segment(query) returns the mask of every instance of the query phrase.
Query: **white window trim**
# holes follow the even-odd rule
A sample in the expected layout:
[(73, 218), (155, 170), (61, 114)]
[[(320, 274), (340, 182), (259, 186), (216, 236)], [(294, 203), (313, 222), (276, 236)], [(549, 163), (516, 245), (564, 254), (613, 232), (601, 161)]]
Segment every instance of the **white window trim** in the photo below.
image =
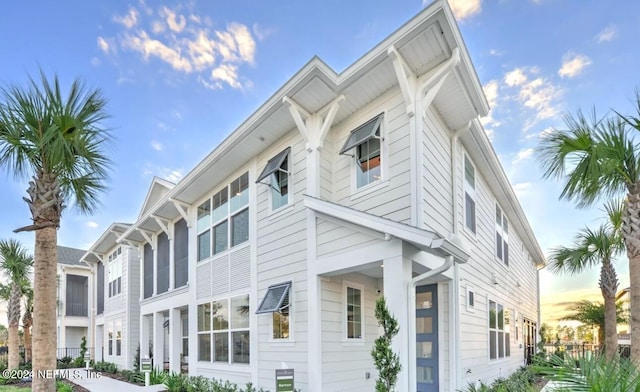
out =
[[(477, 295), (477, 294), (472, 286), (466, 286), (466, 310), (469, 312), (474, 312), (476, 307)], [(473, 293), (474, 300), (474, 304), (472, 305), (469, 303), (470, 293)]]
[[(385, 110), (379, 126), (380, 150), (380, 158), (381, 162), (380, 167), (380, 178), (360, 187), (357, 186), (357, 174), (355, 153), (345, 154), (350, 161), (351, 181), (351, 197), (354, 198), (358, 197), (362, 194), (370, 193), (368, 191), (376, 188), (388, 185), (387, 173), (388, 153), (386, 132), (385, 131), (387, 127), (387, 113)], [(378, 115), (372, 114), (367, 116), (363, 121), (359, 121), (354, 128), (377, 116)], [(351, 133), (349, 132), (348, 138)]]
[(268, 193), (270, 214), (276, 214), (287, 209), (293, 204), (293, 172), (292, 168), (293, 164), (292, 154), (293, 148), (292, 146), (288, 146), (290, 149), (287, 155), (287, 159), (288, 167), (287, 171), (288, 177), (288, 194), (287, 203), (275, 209), (273, 207), (273, 194), (274, 190), (271, 183), (271, 177), (269, 180), (269, 189)]
[[(284, 276), (277, 280), (283, 282), (291, 281), (291, 285), (288, 291), (289, 311), (289, 334), (288, 338), (273, 338), (273, 313), (269, 314), (269, 334), (268, 343), (279, 345), (286, 345), (290, 344), (295, 343), (294, 329), (294, 318), (295, 320), (294, 311), (295, 297), (294, 292), (295, 282), (293, 277)], [(272, 284), (276, 284), (275, 282)]]
[[(505, 261), (505, 243), (508, 247), (509, 243), (509, 238), (508, 230), (505, 234), (504, 227), (504, 221), (506, 220), (508, 225), (509, 225), (507, 217), (504, 213), (504, 209), (496, 201), (495, 206), (495, 212), (500, 211), (501, 217), (501, 223), (500, 227), (495, 220), (495, 213), (494, 216), (494, 226), (495, 230), (494, 239), (494, 243), (496, 243), (494, 246), (494, 257), (498, 260), (506, 267), (510, 266), (509, 265), (510, 258)], [(496, 245), (498, 244), (496, 242), (498, 233), (501, 237), (501, 251), (502, 257), (498, 257)]]
[[(496, 348), (496, 358), (491, 358), (491, 346), (490, 333), (492, 330), (490, 327), (490, 303), (493, 302), (496, 304), (496, 314), (498, 311), (498, 306), (503, 306), (503, 318), (505, 311), (513, 311), (503, 302), (499, 302), (499, 301), (488, 296), (486, 308), (487, 320), (487, 342), (488, 344), (487, 357), (490, 363), (497, 363), (510, 360), (512, 358), (511, 353), (511, 330), (509, 329), (509, 340), (506, 339), (507, 330), (506, 326), (509, 325), (510, 328), (512, 324), (511, 320), (508, 325), (503, 321), (503, 339), (505, 340), (504, 355), (503, 357), (499, 357), (499, 344)], [(496, 329), (492, 329), (496, 331), (496, 344), (498, 344), (498, 321), (496, 318)], [(507, 345), (509, 345), (509, 355), (507, 355)]]
[[(349, 281), (343, 281), (342, 294), (342, 322), (342, 341), (345, 343), (365, 343), (365, 313), (364, 315), (365, 307), (365, 290), (364, 285)], [(350, 288), (360, 290), (361, 297), (361, 317), (360, 321), (361, 327), (361, 338), (349, 338), (347, 334), (348, 333), (347, 316), (347, 288)]]
[[(463, 155), (462, 176), (463, 184), (463, 198), (462, 202), (463, 206), (463, 223), (464, 231), (470, 235), (475, 237), (478, 230), (478, 213), (476, 191), (477, 186), (478, 182), (478, 178), (476, 169), (475, 165), (467, 153), (465, 152)], [(467, 217), (466, 194), (468, 194), (474, 202), (475, 208), (475, 232), (470, 229), (467, 225)], [(473, 169), (474, 180), (474, 184), (473, 186), (467, 181), (466, 176), (466, 165), (467, 161), (471, 164), (471, 168)]]

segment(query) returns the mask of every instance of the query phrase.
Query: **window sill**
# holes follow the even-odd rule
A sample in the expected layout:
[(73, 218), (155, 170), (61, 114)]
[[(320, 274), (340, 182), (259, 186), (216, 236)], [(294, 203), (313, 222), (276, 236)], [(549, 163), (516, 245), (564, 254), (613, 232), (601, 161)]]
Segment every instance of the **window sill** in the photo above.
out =
[(209, 370), (218, 370), (228, 372), (249, 373), (251, 372), (251, 364), (249, 363), (245, 364), (231, 363), (216, 362), (204, 361), (197, 361), (197, 365), (200, 367), (203, 367)]
[(372, 193), (380, 190), (389, 186), (389, 180), (382, 180), (382, 179), (374, 182), (365, 186), (352, 191), (350, 198), (351, 201), (354, 201), (360, 198)]
[(286, 347), (291, 347), (295, 346), (296, 341), (293, 339), (270, 339), (269, 338), (268, 343), (273, 346)]
[(274, 220), (280, 218), (280, 217), (288, 212), (293, 209), (294, 205), (291, 201), (290, 203), (275, 210), (271, 210), (271, 211), (268, 216), (269, 221), (270, 220)]

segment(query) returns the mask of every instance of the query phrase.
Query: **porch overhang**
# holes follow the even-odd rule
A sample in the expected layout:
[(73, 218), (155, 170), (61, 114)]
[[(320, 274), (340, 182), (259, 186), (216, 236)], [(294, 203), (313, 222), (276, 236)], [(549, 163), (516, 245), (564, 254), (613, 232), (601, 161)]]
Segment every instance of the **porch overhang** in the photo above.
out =
[(378, 232), (389, 238), (395, 237), (412, 245), (422, 251), (442, 257), (453, 256), (456, 263), (464, 263), (469, 260), (470, 254), (462, 245), (453, 239), (449, 239), (436, 232), (415, 227), (341, 205), (304, 194), (303, 202), (305, 207), (310, 209), (321, 215), (326, 216), (371, 230)]
[(132, 225), (127, 223), (113, 223), (93, 244), (82, 257), (80, 261), (84, 262), (87, 264), (101, 262), (101, 258), (117, 244), (119, 236), (123, 234)]

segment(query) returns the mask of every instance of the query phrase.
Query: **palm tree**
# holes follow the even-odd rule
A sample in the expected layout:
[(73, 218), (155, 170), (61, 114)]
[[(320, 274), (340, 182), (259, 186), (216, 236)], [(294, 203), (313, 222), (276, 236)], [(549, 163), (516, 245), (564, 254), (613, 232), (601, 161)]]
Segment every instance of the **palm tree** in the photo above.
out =
[(0, 257), (2, 261), (0, 264), (0, 269), (10, 281), (9, 286), (9, 295), (7, 312), (8, 318), (8, 347), (9, 351), (8, 364), (8, 369), (17, 369), (20, 361), (19, 350), (19, 325), (21, 309), (21, 299), (26, 289), (29, 285), (29, 276), (33, 263), (33, 259), (17, 240), (0, 240)]
[[(567, 309), (570, 313), (561, 318), (561, 320), (567, 320), (578, 321), (585, 325), (598, 328), (598, 340), (601, 342), (606, 340), (606, 309), (606, 305), (600, 302), (593, 302), (586, 300), (581, 300), (583, 301), (576, 302), (568, 306)], [(624, 313), (622, 302), (614, 303), (615, 319), (616, 323), (624, 323), (628, 322), (628, 318)], [(613, 346), (615, 351), (617, 348), (617, 341), (615, 346)]]
[(22, 318), (22, 323), (24, 338), (25, 362), (29, 362), (31, 360), (32, 344), (32, 339), (31, 328), (33, 324), (33, 319), (32, 315), (33, 309), (33, 303), (34, 293), (32, 288), (28, 288), (25, 293), (25, 310), (24, 314)]
[[(34, 255), (35, 259), (33, 329), (33, 367), (35, 371), (53, 369), (56, 365), (56, 296), (57, 234), (63, 210), (69, 202), (74, 204), (80, 212), (89, 213), (95, 210), (98, 205), (98, 196), (105, 188), (110, 160), (105, 150), (111, 138), (101, 124), (106, 117), (105, 108), (106, 102), (100, 90), (89, 90), (78, 80), (73, 81), (65, 99), (56, 76), (51, 84), (41, 70), (40, 85), (32, 77), (27, 87), (11, 85), (0, 90), (0, 167), (5, 167), (18, 178), (31, 178), (27, 192), (28, 197), (23, 198), (30, 209), (32, 224), (14, 231), (35, 231)], [(38, 373), (34, 372), (33, 391), (55, 391), (54, 379), (37, 378)]]
[(624, 250), (623, 240), (618, 229), (620, 225), (620, 209), (621, 203), (610, 202), (604, 207), (609, 215), (609, 224), (602, 225), (596, 230), (585, 228), (578, 233), (574, 245), (570, 247), (560, 246), (551, 250), (548, 267), (554, 273), (560, 273), (577, 274), (597, 265), (601, 266), (600, 272), (599, 285), (604, 301), (604, 323), (602, 332), (604, 336), (603, 341), (607, 357), (613, 357), (617, 352), (616, 310), (615, 299), (619, 283), (615, 269), (612, 263), (612, 259)]
[(538, 151), (541, 160), (545, 178), (556, 178), (564, 183), (560, 198), (575, 201), (578, 207), (592, 206), (597, 200), (610, 198), (617, 195), (624, 195), (624, 206), (621, 229), (629, 261), (630, 280), (631, 338), (631, 358), (636, 364), (640, 364), (640, 152), (638, 146), (630, 132), (634, 129), (640, 131), (640, 93), (636, 93), (636, 115), (627, 117), (618, 113), (599, 120), (594, 111), (589, 118), (579, 110), (575, 116), (569, 115), (565, 116), (566, 130), (556, 131), (548, 135), (541, 141)]

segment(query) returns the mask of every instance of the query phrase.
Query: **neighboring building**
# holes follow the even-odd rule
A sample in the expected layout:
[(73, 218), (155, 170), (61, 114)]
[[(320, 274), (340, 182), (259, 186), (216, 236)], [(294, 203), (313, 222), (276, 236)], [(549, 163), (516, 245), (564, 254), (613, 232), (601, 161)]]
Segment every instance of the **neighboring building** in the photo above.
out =
[[(134, 286), (133, 269), (139, 268), (140, 341), (144, 357), (151, 342), (155, 366), (275, 390), (275, 369), (294, 368), (296, 387), (306, 391), (373, 391), (376, 373), (370, 353), (379, 331), (374, 314), (374, 302), (383, 294), (401, 329), (392, 346), (403, 364), (397, 388), (402, 391), (454, 391), (480, 379), (487, 382), (518, 369), (534, 351), (539, 320), (538, 269), (544, 266), (544, 256), (478, 118), (488, 113), (488, 104), (447, 1), (436, 1), (341, 73), (337, 73), (316, 56), (176, 185), (154, 178), (137, 220), (103, 247), (104, 234), (89, 253), (103, 256), (123, 245), (137, 250), (139, 258), (128, 258), (129, 286)], [(133, 323), (135, 306), (121, 303)]]
[(115, 223), (110, 226), (82, 257), (83, 261), (92, 266), (95, 282), (91, 298), (93, 325), (95, 332), (91, 347), (95, 347), (94, 359), (116, 363), (120, 369), (132, 369), (134, 365), (134, 356), (140, 340), (139, 327), (140, 304), (139, 267), (137, 248), (123, 244), (117, 243), (117, 239), (131, 225), (122, 223)]
[(59, 358), (67, 356), (74, 358), (80, 356), (80, 347), (83, 336), (87, 341), (87, 348), (91, 346), (93, 331), (91, 327), (90, 306), (93, 296), (92, 290), (93, 284), (93, 275), (90, 267), (81, 260), (86, 251), (79, 249), (57, 246), (57, 277), (58, 281), (57, 304), (57, 354)]

